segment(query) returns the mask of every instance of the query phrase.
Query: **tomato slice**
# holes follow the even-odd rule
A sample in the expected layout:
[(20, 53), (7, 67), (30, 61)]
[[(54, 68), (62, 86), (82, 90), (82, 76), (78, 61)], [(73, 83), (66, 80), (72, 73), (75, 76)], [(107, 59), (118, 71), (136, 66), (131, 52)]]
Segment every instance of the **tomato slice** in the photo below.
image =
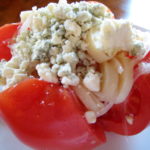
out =
[(11, 58), (11, 54), (9, 46), (8, 47), (10, 40), (11, 42), (12, 37), (14, 36), (17, 31), (19, 24), (20, 23), (17, 23), (13, 24), (8, 24), (1, 27), (0, 28), (0, 60), (2, 59), (9, 60)]
[(2, 115), (10, 127), (17, 136), (20, 139), (26, 144), (36, 149), (41, 149), (64, 150), (89, 150), (102, 143), (106, 140), (103, 130), (95, 125), (89, 125), (86, 121), (83, 116), (84, 108), (79, 102), (72, 90), (64, 88), (58, 84), (54, 84), (43, 81), (36, 79), (27, 79), (16, 86), (12, 87), (7, 90), (0, 93), (0, 106), (2, 111)]
[[(140, 75), (136, 80), (130, 93), (126, 100), (123, 103), (119, 104), (113, 106), (109, 112), (100, 118), (99, 118), (98, 122), (101, 122), (103, 125), (105, 130), (114, 132), (119, 134), (126, 135), (133, 135), (138, 133), (142, 131), (148, 124), (150, 120), (150, 74), (148, 73), (146, 74)], [(150, 63), (150, 53), (141, 61), (145, 63)], [(135, 69), (135, 73), (138, 74), (139, 69), (138, 68), (138, 64)], [(127, 122), (130, 121), (132, 122)]]

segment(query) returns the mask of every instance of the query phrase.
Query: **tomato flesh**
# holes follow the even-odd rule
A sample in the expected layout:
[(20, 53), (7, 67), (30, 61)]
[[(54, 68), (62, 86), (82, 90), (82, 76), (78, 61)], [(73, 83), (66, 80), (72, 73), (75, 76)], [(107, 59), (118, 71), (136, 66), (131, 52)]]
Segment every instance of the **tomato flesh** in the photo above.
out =
[(35, 79), (28, 79), (19, 84), (15, 87), (10, 88), (7, 90), (0, 93), (0, 104), (2, 112), (3, 117), (16, 135), (26, 144), (34, 148), (39, 149), (67, 150), (89, 150), (102, 143), (105, 142), (105, 136), (103, 131), (101, 128), (97, 128), (97, 125), (89, 125), (86, 121), (83, 116), (84, 108), (74, 94), (72, 90), (66, 89), (59, 85), (49, 83)]
[(14, 36), (17, 31), (19, 24), (20, 23), (15, 23), (17, 24), (11, 24), (5, 25), (1, 27), (0, 28), (0, 60), (2, 59), (9, 60), (11, 58), (11, 54), (9, 46), (8, 46), (10, 41), (11, 41), (13, 36)]

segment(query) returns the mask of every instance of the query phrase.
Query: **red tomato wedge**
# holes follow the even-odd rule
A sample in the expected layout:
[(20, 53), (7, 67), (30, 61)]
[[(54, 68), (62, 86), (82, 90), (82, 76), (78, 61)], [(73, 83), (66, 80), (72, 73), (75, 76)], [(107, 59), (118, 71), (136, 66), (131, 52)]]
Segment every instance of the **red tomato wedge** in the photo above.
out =
[(9, 60), (11, 58), (11, 54), (10, 49), (8, 46), (10, 41), (17, 31), (19, 24), (20, 23), (15, 23), (17, 24), (11, 24), (5, 25), (1, 27), (0, 28), (0, 60), (2, 59)]
[[(128, 97), (127, 98), (123, 103), (119, 104), (113, 106), (109, 112), (100, 118), (98, 122), (101, 122), (103, 125), (105, 130), (110, 131), (123, 135), (132, 135), (136, 134), (140, 132), (149, 124), (150, 118), (150, 74), (148, 73), (146, 74), (144, 74), (138, 77), (134, 84), (132, 89)], [(150, 63), (150, 53), (141, 61), (143, 62)], [(135, 73), (138, 73), (138, 64), (136, 67)], [(127, 118), (132, 120), (128, 120), (132, 122), (129, 123), (127, 122)], [(133, 121), (132, 119), (133, 117)]]
[(101, 143), (105, 142), (105, 136), (103, 130), (95, 125), (90, 126), (86, 121), (83, 116), (84, 108), (79, 102), (72, 90), (64, 88), (62, 86), (50, 83), (36, 79), (27, 79), (16, 86), (4, 91), (0, 94), (0, 106), (2, 111), (2, 115), (10, 127), (14, 132), (20, 140), (21, 140), (26, 144), (36, 149), (66, 150), (90, 150)]

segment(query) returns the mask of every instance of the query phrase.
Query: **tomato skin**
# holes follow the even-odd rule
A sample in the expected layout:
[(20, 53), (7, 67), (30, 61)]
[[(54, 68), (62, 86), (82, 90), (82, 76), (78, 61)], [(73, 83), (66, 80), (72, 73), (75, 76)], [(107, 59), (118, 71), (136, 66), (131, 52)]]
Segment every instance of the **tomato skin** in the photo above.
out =
[(0, 93), (0, 104), (2, 112), (3, 117), (16, 135), (20, 139), (26, 144), (34, 148), (39, 149), (65, 150), (90, 150), (96, 146), (106, 141), (104, 133), (102, 129), (98, 129), (96, 125), (88, 125), (83, 116), (83, 111), (84, 109), (74, 94), (70, 89), (66, 89), (60, 86), (61, 85), (52, 84), (42, 81), (35, 79), (29, 79), (20, 83), (15, 87), (10, 88), (4, 92)]
[(19, 27), (19, 23), (14, 23), (16, 24), (8, 24), (1, 27), (0, 28), (0, 60), (2, 59), (9, 60), (11, 58), (11, 54), (10, 49), (8, 46), (10, 41), (17, 31), (18, 27)]

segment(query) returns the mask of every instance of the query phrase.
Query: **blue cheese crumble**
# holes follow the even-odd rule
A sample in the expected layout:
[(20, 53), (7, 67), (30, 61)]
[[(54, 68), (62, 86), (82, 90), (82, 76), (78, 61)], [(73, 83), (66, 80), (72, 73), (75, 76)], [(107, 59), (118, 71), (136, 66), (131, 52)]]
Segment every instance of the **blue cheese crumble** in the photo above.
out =
[[(114, 15), (107, 11), (107, 7), (102, 4), (91, 3), (84, 2), (68, 4), (62, 1), (57, 4), (55, 3), (50, 3), (45, 7), (38, 9), (35, 7), (30, 11), (23, 11), (20, 16), (22, 25), (16, 38), (16, 43), (11, 46), (13, 56), (11, 60), (7, 62), (3, 63), (2, 74), (1, 73), (2, 78), (5, 78), (7, 87), (11, 86), (11, 85), (16, 83), (22, 79), (32, 76), (33, 69), (36, 69), (37, 73), (41, 79), (46, 81), (55, 83), (60, 82), (66, 86), (70, 85), (75, 86), (79, 84), (82, 80), (87, 73), (88, 75), (88, 70), (92, 65), (96, 63), (94, 59), (87, 54), (86, 34), (93, 26), (101, 24), (102, 20), (105, 18), (110, 18)], [(15, 68), (21, 72), (19, 80), (14, 80), (13, 74), (15, 74)], [(14, 62), (14, 56), (18, 62), (16, 68)], [(3, 66), (8, 66), (8, 64), (12, 64), (12, 68), (7, 68)], [(95, 67), (95, 72), (96, 76), (100, 76), (99, 75)], [(23, 62), (25, 66), (21, 63), (19, 62)]]
[[(50, 3), (45, 7), (38, 9), (35, 7), (30, 11), (23, 11), (20, 16), (22, 25), (16, 38), (16, 43), (11, 46), (13, 56), (10, 61), (2, 63), (1, 77), (5, 79), (6, 87), (8, 87), (27, 77), (32, 76), (32, 72), (36, 69), (37, 73), (42, 80), (56, 83), (59, 82), (67, 86), (69, 85), (76, 86), (81, 82), (89, 89), (93, 91), (100, 91), (100, 74), (94, 66), (98, 62), (102, 62), (110, 59), (120, 50), (127, 50), (136, 55), (143, 45), (141, 47), (142, 39), (135, 40), (137, 35), (133, 34), (131, 24), (125, 20), (117, 20), (113, 19), (113, 14), (109, 11), (107, 7), (99, 3), (95, 3), (81, 2), (68, 4), (65, 0), (58, 3)], [(94, 73), (90, 72), (89, 71), (92, 66), (94, 70)], [(19, 78), (15, 77), (16, 73)], [(90, 82), (91, 86), (88, 88)]]
[[(37, 7), (33, 7), (32, 11), (23, 11), (20, 15), (22, 24), (18, 34), (16, 37), (16, 43), (11, 46), (12, 53), (13, 55), (11, 60), (7, 62), (1, 62), (1, 78), (5, 79), (6, 88), (24, 79), (33, 75), (32, 73), (36, 71), (40, 79), (50, 82), (58, 83), (59, 82), (66, 86), (70, 85), (75, 86), (82, 82), (90, 91), (99, 91), (100, 89), (101, 73), (96, 68), (96, 62), (100, 63), (111, 59), (119, 50), (128, 50), (131, 54), (135, 55), (139, 54), (139, 50), (144, 49), (140, 51), (141, 55), (145, 52), (142, 37), (137, 36), (134, 28), (134, 33), (131, 24), (125, 20), (119, 20), (113, 19), (113, 13), (109, 12), (107, 7), (102, 4), (98, 3), (78, 2), (69, 4), (64, 0), (57, 3), (50, 3), (45, 7), (37, 9)], [(89, 72), (90, 68), (92, 68), (93, 72)]]

